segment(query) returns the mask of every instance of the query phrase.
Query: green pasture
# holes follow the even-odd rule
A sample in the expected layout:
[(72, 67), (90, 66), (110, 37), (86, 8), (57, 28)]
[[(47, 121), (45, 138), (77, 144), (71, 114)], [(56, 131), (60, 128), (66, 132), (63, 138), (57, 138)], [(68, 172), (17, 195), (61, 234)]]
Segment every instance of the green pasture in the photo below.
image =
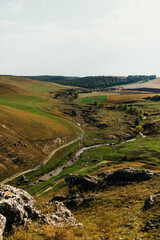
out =
[(107, 102), (107, 96), (99, 96), (95, 97), (88, 97), (82, 98), (82, 102), (89, 104), (94, 104), (96, 101), (98, 105), (99, 104), (106, 104)]
[(139, 138), (135, 141), (123, 144), (121, 143), (116, 146), (104, 146), (93, 148), (83, 153), (78, 161), (74, 162), (70, 167), (64, 169), (60, 174), (55, 177), (50, 178), (48, 181), (39, 184), (29, 189), (28, 192), (31, 194), (35, 194), (40, 191), (44, 190), (50, 186), (54, 188), (54, 184), (55, 184), (57, 180), (63, 179), (67, 174), (71, 173), (76, 174), (74, 173), (83, 174), (94, 174), (94, 172), (100, 169), (105, 166), (109, 166), (123, 163), (124, 161), (127, 167), (127, 163), (133, 162), (138, 163), (145, 163), (144, 168), (154, 170), (160, 167), (160, 162), (159, 158), (160, 154), (160, 139), (149, 137), (144, 138)]

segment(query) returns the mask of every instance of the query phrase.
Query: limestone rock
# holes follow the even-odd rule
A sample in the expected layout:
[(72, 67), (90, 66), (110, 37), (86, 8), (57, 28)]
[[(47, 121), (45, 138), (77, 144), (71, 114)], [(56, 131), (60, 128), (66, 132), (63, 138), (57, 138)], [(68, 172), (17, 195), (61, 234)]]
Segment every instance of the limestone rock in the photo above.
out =
[(18, 189), (14, 187), (7, 185), (1, 185), (0, 188), (0, 214), (1, 214), (6, 217), (6, 230), (10, 230), (13, 226), (20, 225), (24, 225), (27, 221), (29, 219), (36, 219), (41, 217), (40, 212), (36, 210), (34, 205), (35, 201), (32, 196), (25, 191), (21, 189)]
[(112, 174), (110, 173), (105, 176), (104, 177), (103, 181), (101, 181), (102, 183), (101, 187), (103, 188), (106, 187), (114, 185), (125, 185), (130, 184), (134, 182), (138, 182), (147, 180), (151, 179), (154, 175), (154, 174), (152, 171), (148, 170), (144, 170), (127, 167), (126, 168), (120, 169), (112, 173)]
[(52, 202), (59, 201), (63, 202), (66, 207), (70, 209), (76, 208), (80, 206), (88, 206), (90, 202), (94, 201), (96, 199), (96, 195), (91, 194), (93, 195), (84, 196), (80, 196), (77, 194), (78, 195), (66, 196), (61, 195), (57, 196), (55, 196), (49, 201)]
[(73, 189), (78, 188), (76, 189), (80, 192), (83, 192), (92, 191), (96, 189), (98, 185), (98, 179), (92, 176), (86, 175), (77, 175), (69, 174), (65, 179), (67, 185), (69, 189)]
[(133, 182), (137, 182), (149, 180), (154, 176), (160, 177), (160, 173), (159, 172), (155, 172), (148, 170), (144, 170), (127, 167), (122, 169), (118, 169), (117, 171), (111, 172), (113, 171), (108, 171), (101, 173), (97, 176), (97, 178), (92, 176), (86, 175), (73, 175), (71, 174), (66, 177), (65, 180), (70, 192), (74, 192), (74, 190), (78, 192), (86, 192), (90, 191), (101, 190), (107, 187), (115, 185), (124, 186), (128, 184), (132, 184)]
[(150, 208), (156, 204), (159, 204), (160, 206), (160, 195), (156, 195), (152, 196), (148, 196), (150, 197), (145, 200), (144, 209), (146, 210)]
[(65, 226), (74, 225), (79, 226), (76, 222), (76, 221), (73, 217), (69, 209), (68, 209), (60, 202), (56, 202), (56, 211), (52, 213), (50, 217), (44, 215), (39, 211), (35, 208), (35, 200), (30, 194), (23, 190), (7, 185), (0, 185), (0, 237), (3, 233), (5, 227), (5, 231), (7, 231), (12, 230), (15, 226), (24, 225), (31, 220), (41, 219), (42, 222), (58, 226)]
[(50, 225), (51, 223), (54, 227), (55, 225), (60, 227), (73, 226), (83, 226), (83, 225), (79, 223), (77, 224), (75, 219), (72, 215), (70, 210), (67, 208), (65, 206), (62, 202), (58, 202), (57, 200), (56, 205), (56, 211), (51, 214), (50, 219)]
[(3, 238), (3, 234), (5, 229), (6, 223), (6, 217), (4, 217), (4, 216), (0, 214), (0, 240), (4, 239)]

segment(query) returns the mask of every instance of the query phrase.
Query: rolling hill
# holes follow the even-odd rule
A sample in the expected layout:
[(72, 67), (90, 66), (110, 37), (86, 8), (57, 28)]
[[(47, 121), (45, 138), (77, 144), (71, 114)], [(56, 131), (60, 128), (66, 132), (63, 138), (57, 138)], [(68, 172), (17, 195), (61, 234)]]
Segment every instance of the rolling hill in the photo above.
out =
[[(0, 181), (13, 174), (40, 164), (44, 159), (53, 149), (70, 141), (76, 138), (80, 131), (71, 121), (71, 117), (67, 119), (61, 114), (56, 101), (50, 97), (49, 91), (55, 91), (66, 88), (53, 83), (45, 83), (19, 77), (1, 76), (0, 79), (0, 127), (1, 131), (0, 138), (0, 148), (1, 152), (0, 163)], [(55, 111), (57, 115), (54, 115)]]

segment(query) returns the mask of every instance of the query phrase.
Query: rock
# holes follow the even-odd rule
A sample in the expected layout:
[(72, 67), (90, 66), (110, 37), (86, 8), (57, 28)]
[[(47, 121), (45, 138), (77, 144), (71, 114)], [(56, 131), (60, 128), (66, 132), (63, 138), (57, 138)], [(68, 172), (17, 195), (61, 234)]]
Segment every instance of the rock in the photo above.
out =
[(25, 175), (22, 175), (18, 181), (23, 184), (27, 184), (29, 181)]
[(55, 212), (51, 214), (50, 219), (50, 225), (51, 223), (54, 227), (55, 225), (60, 227), (69, 226), (83, 226), (83, 225), (79, 223), (77, 224), (75, 219), (72, 215), (70, 210), (66, 208), (62, 202), (56, 202), (56, 210)]
[(0, 240), (4, 239), (3, 238), (3, 234), (5, 229), (6, 223), (6, 217), (4, 217), (4, 216), (0, 214)]
[(69, 209), (68, 209), (64, 206), (62, 202), (56, 202), (56, 211), (52, 213), (50, 217), (44, 215), (39, 211), (35, 208), (35, 201), (33, 197), (25, 191), (8, 185), (0, 185), (0, 235), (2, 231), (2, 235), (5, 227), (5, 231), (7, 231), (12, 230), (15, 226), (24, 225), (32, 220), (38, 220), (40, 219), (43, 223), (50, 224), (58, 226), (63, 226), (74, 225), (78, 226)]
[(109, 175), (113, 174), (113, 171), (107, 171), (103, 172), (99, 174), (98, 173), (98, 178), (103, 178), (101, 179), (108, 178)]
[(160, 226), (160, 217), (152, 219), (147, 222), (145, 227), (144, 230), (145, 231), (147, 232), (148, 231), (151, 229), (155, 228), (159, 228)]
[(126, 168), (120, 169), (114, 172), (110, 171), (107, 171), (99, 174), (97, 178), (92, 176), (86, 175), (73, 175), (71, 174), (66, 177), (65, 180), (70, 192), (85, 192), (99, 190), (103, 189), (110, 186), (117, 185), (121, 186), (129, 184), (131, 184), (135, 182), (145, 181), (150, 179), (154, 176), (160, 177), (160, 173), (159, 172), (155, 172), (148, 170), (144, 170), (127, 167)]
[(150, 197), (146, 199), (145, 202), (143, 209), (144, 207), (144, 210), (146, 210), (150, 208), (156, 204), (159, 204), (160, 206), (160, 195), (155, 195), (153, 196), (148, 196)]
[(80, 192), (84, 192), (93, 191), (97, 188), (98, 184), (98, 179), (92, 176), (86, 175), (75, 175), (69, 174), (65, 179), (67, 185), (70, 190), (76, 190)]
[(116, 136), (115, 135), (111, 135), (105, 134), (102, 136), (106, 139), (111, 140), (115, 140), (116, 138)]
[(29, 219), (37, 219), (42, 217), (42, 216), (39, 211), (34, 208), (35, 201), (32, 196), (25, 191), (8, 185), (1, 185), (0, 188), (0, 214), (1, 214), (6, 217), (6, 230), (10, 230), (15, 226), (20, 225), (24, 225), (27, 221)]
[(69, 196), (65, 196), (61, 195), (59, 196), (55, 196), (49, 201), (51, 202), (58, 201), (63, 202), (66, 207), (69, 208), (73, 208), (79, 206), (82, 202), (84, 200), (80, 199), (80, 198), (78, 194), (77, 195)]
[(77, 195), (67, 196), (60, 195), (58, 196), (54, 196), (50, 201), (50, 202), (59, 201), (63, 202), (66, 207), (70, 209), (76, 208), (80, 206), (88, 206), (90, 202), (95, 200), (96, 199), (96, 195), (90, 195), (83, 197), (85, 196), (81, 197), (83, 196), (80, 197), (77, 193)]
[(154, 174), (152, 171), (148, 170), (144, 170), (132, 168), (127, 167), (129, 168), (126, 168), (120, 169), (112, 173), (110, 173), (105, 176), (104, 177), (103, 181), (101, 181), (101, 186), (102, 188), (114, 185), (125, 185), (130, 184), (134, 182), (138, 182), (147, 180), (151, 179), (154, 175)]

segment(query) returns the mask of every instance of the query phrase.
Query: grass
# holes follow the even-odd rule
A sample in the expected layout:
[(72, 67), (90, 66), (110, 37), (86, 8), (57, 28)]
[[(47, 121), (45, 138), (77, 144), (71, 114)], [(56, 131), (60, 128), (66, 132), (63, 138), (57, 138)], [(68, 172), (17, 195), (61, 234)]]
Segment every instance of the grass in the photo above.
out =
[(80, 130), (73, 122), (72, 118), (68, 119), (63, 117), (62, 111), (56, 111), (57, 115), (54, 115), (54, 110), (49, 111), (48, 109), (58, 109), (60, 104), (49, 97), (49, 90), (52, 91), (63, 88), (63, 86), (58, 87), (57, 84), (37, 82), (32, 80), (15, 77), (7, 77), (0, 76), (0, 127), (1, 133), (0, 142), (2, 158), (0, 168), (0, 178), (1, 180), (20, 171), (25, 170), (40, 164), (45, 157), (55, 148), (58, 147), (57, 138), (62, 144), (70, 141), (76, 138), (80, 134)]
[[(20, 228), (11, 236), (4, 237), (4, 239), (25, 240), (32, 239), (39, 240), (37, 239), (47, 240), (45, 239), (54, 240), (62, 240), (71, 239), (80, 240), (85, 239), (92, 240), (111, 239), (109, 240), (121, 239), (125, 240), (142, 239), (160, 239), (160, 233), (158, 229), (154, 229), (147, 232), (142, 231), (146, 222), (152, 218), (159, 216), (160, 213), (159, 206), (156, 206), (151, 209), (144, 211), (143, 208), (145, 200), (150, 195), (155, 195), (159, 190), (159, 179), (155, 178), (148, 181), (143, 182), (121, 187), (111, 187), (104, 191), (98, 193), (96, 201), (91, 203), (88, 207), (80, 207), (72, 210), (73, 215), (77, 221), (82, 223), (84, 227), (82, 228), (73, 227), (63, 228), (59, 228), (43, 225), (37, 222), (27, 225), (24, 229)], [(44, 204), (38, 206), (46, 213), (46, 207), (50, 213), (54, 210), (54, 205), (49, 206)], [(47, 200), (45, 197), (42, 201)], [(154, 210), (155, 214), (152, 214)]]
[[(39, 177), (43, 176), (45, 174), (57, 168), (62, 165), (63, 165), (68, 161), (73, 158), (76, 151), (79, 146), (79, 144), (80, 143), (76, 142), (56, 152), (52, 158), (44, 165), (39, 169), (33, 172), (29, 173), (25, 175), (27, 178), (29, 182), (27, 183), (29, 184), (33, 182)], [(12, 184), (21, 188), (25, 188), (27, 186), (25, 185), (18, 185), (20, 184), (19, 179), (21, 178), (16, 178), (12, 183)], [(29, 190), (30, 193), (33, 190)], [(36, 189), (36, 186), (33, 188)]]
[[(1, 155), (7, 157), (1, 160), (0, 171), (5, 177), (4, 170), (5, 166), (9, 173), (18, 171), (24, 167), (20, 165), (15, 168), (15, 164), (8, 160), (7, 154), (14, 154), (20, 156), (23, 160), (27, 155), (26, 164), (34, 156), (33, 162), (26, 167), (39, 163), (55, 146), (52, 139), (59, 138), (68, 141), (76, 137), (80, 134), (80, 130), (73, 124), (73, 119), (64, 114), (64, 110), (72, 108), (76, 109), (77, 115), (77, 119), (81, 124), (85, 132), (83, 145), (87, 146), (98, 143), (115, 142), (123, 139), (123, 133), (135, 134), (134, 121), (136, 117), (124, 111), (120, 111), (117, 109), (101, 108), (94, 106), (89, 110), (88, 104), (94, 104), (95, 100), (99, 104), (106, 103), (107, 99), (108, 105), (117, 105), (128, 101), (130, 106), (137, 107), (150, 115), (145, 119), (141, 123), (143, 131), (143, 124), (153, 122), (159, 120), (159, 103), (143, 99), (154, 94), (123, 94), (115, 93), (114, 94), (98, 93), (84, 94), (71, 103), (64, 103), (59, 99), (53, 99), (49, 97), (49, 91), (55, 91), (59, 90), (59, 86), (30, 80), (10, 77), (4, 79), (1, 77), (2, 86), (6, 80), (5, 90), (2, 88), (0, 98), (0, 122), (8, 127), (6, 128), (0, 125), (2, 139), (0, 135)], [(122, 239), (130, 240), (135, 239), (160, 239), (160, 234), (158, 229), (154, 229), (146, 233), (142, 231), (145, 224), (149, 219), (160, 215), (159, 207), (155, 207), (146, 211), (142, 210), (146, 197), (159, 193), (159, 179), (155, 178), (148, 181), (134, 184), (122, 187), (111, 187), (102, 192), (97, 192), (98, 196), (96, 201), (90, 204), (87, 208), (83, 207), (72, 210), (78, 222), (83, 222), (84, 228), (59, 228), (44, 225), (40, 225), (36, 222), (23, 228), (18, 228), (12, 236), (8, 235), (4, 239), (24, 240), (29, 239), (41, 240), (52, 239), (64, 240), (69, 239), (81, 240), (86, 239), (90, 240), (105, 239), (115, 240)], [(160, 170), (160, 151), (159, 128), (158, 126), (155, 135), (149, 135), (145, 138), (137, 138), (136, 141), (122, 144), (121, 142), (115, 146), (103, 146), (91, 149), (83, 153), (78, 161), (74, 162), (70, 167), (63, 169), (61, 173), (56, 176), (29, 189), (28, 192), (35, 196), (42, 211), (46, 212), (53, 211), (53, 205), (41, 205), (41, 202), (47, 202), (56, 194), (67, 194), (67, 189), (63, 178), (69, 173), (78, 174), (89, 174), (95, 176), (101, 172), (109, 170), (113, 171), (125, 167), (134, 167), (145, 169)], [(62, 150), (58, 151), (48, 163), (36, 171), (25, 176), (32, 182), (44, 174), (67, 162), (76, 153), (78, 146), (78, 141)], [(19, 138), (27, 144), (27, 148), (18, 145), (14, 150), (13, 143), (18, 142)], [(81, 115), (82, 112), (86, 113), (85, 117), (91, 117), (91, 120), (87, 122)], [(101, 125), (106, 125), (105, 128), (100, 128)], [(116, 138), (107, 138), (111, 135)], [(72, 120), (68, 122), (65, 118)], [(11, 86), (11, 82), (15, 85)], [(23, 154), (19, 155), (23, 150)]]
[(107, 102), (107, 97), (105, 96), (98, 96), (100, 97), (97, 96), (95, 97), (90, 97), (82, 98), (82, 102), (89, 104), (95, 104), (93, 103), (97, 102), (97, 104), (106, 104)]

